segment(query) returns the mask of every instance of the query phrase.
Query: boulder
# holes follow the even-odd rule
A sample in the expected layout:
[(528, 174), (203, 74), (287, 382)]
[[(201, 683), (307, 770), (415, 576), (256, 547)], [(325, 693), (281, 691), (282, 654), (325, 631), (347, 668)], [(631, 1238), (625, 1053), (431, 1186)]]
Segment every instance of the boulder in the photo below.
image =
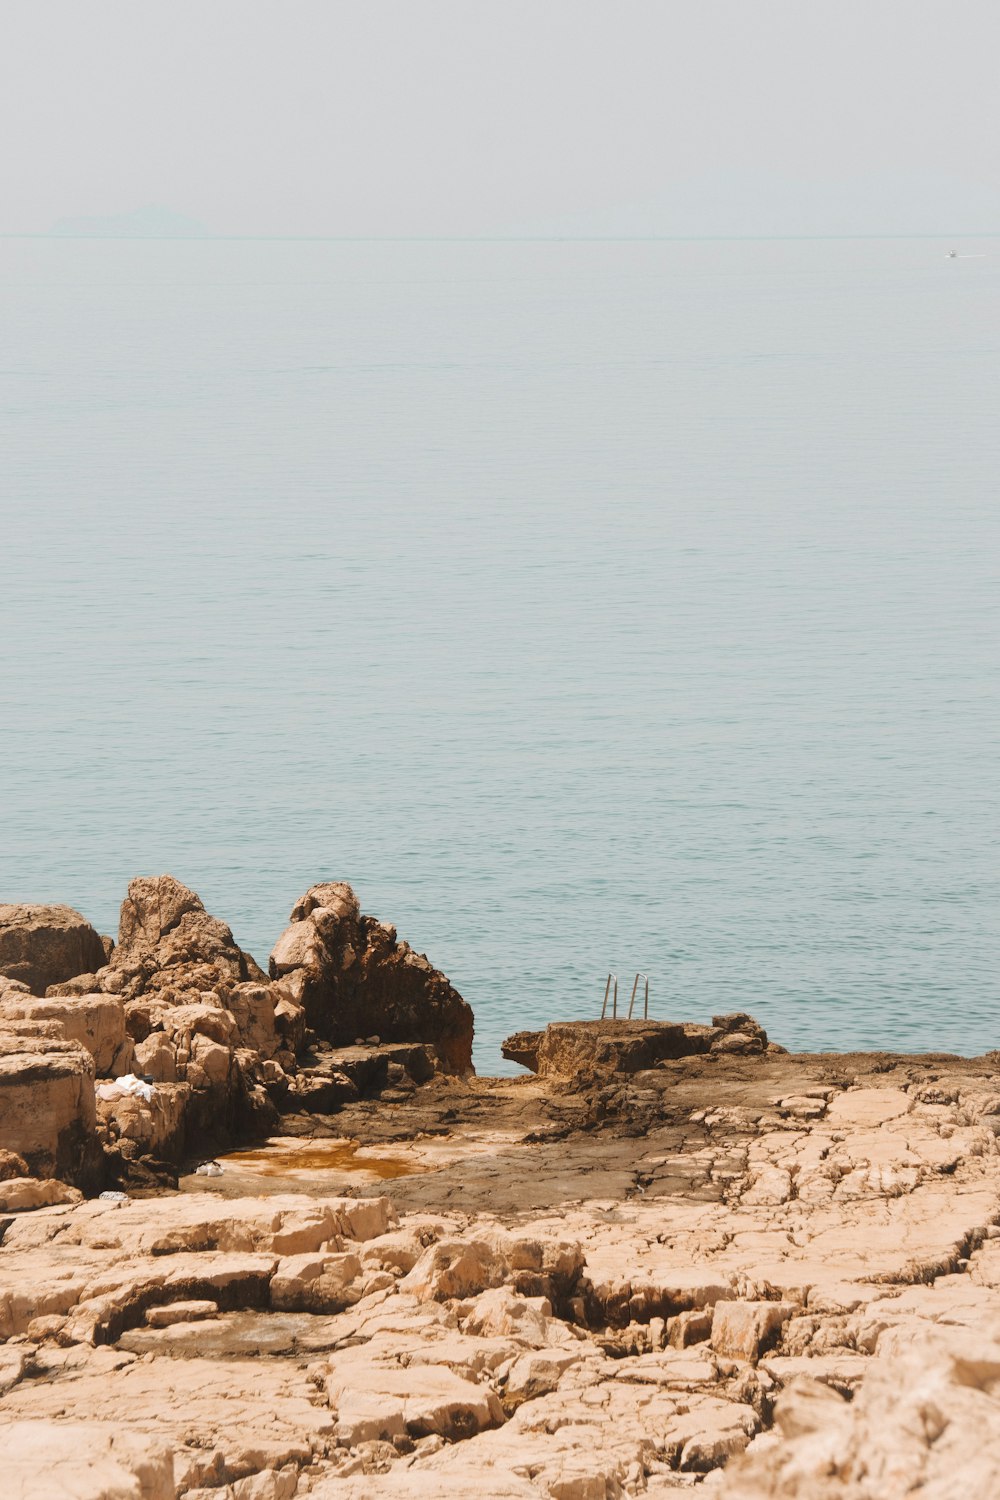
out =
[(218, 1304), (213, 1300), (201, 1299), (180, 1301), (150, 1308), (146, 1312), (145, 1319), (147, 1326), (156, 1329), (172, 1327), (179, 1323), (188, 1323), (217, 1318), (219, 1311)]
[(154, 1085), (151, 1100), (132, 1094), (118, 1094), (108, 1099), (98, 1098), (96, 1107), (102, 1135), (108, 1147), (114, 1147), (126, 1162), (148, 1157), (157, 1162), (180, 1162), (188, 1146), (188, 1113), (192, 1088), (186, 1083), (162, 1083)]
[(454, 1442), (503, 1424), (504, 1412), (496, 1395), (489, 1386), (473, 1382), (438, 1364), (406, 1369), (390, 1368), (355, 1360), (333, 1371), (325, 1382), (328, 1402), (338, 1415), (336, 1433), (339, 1444), (350, 1447), (364, 1441), (418, 1438), (434, 1434)]
[(108, 1146), (121, 1143), (116, 1175), (129, 1174), (127, 1163), (149, 1157), (142, 1171), (176, 1160), (196, 1140), (201, 1150), (221, 1150), (244, 1134), (261, 1134), (274, 1126), (277, 1116), (260, 1077), (261, 1061), (283, 1046), (276, 1022), (277, 994), (253, 958), (239, 947), (228, 925), (206, 911), (198, 895), (171, 875), (134, 878), (122, 903), (118, 944), (96, 976), (101, 992), (122, 1004), (127, 1037), (134, 1046), (128, 1068), (149, 1076), (158, 1091), (151, 1104), (135, 1099), (110, 1101), (102, 1113)]
[(456, 1239), (439, 1240), (428, 1247), (409, 1273), (400, 1283), (400, 1290), (416, 1296), (422, 1301), (474, 1297), (488, 1288), (500, 1286), (510, 1273), (510, 1265), (498, 1256), (494, 1246), (483, 1240)]
[[(116, 997), (104, 994), (72, 995), (42, 998), (8, 992), (0, 1000), (0, 1025), (7, 1020), (51, 1021), (57, 1025), (59, 1035), (65, 1039), (81, 1043), (93, 1056), (98, 1075), (106, 1075), (112, 1072), (125, 1043), (125, 1018), (123, 1006)], [(131, 1064), (131, 1055), (122, 1059)]]
[(473, 1012), (443, 974), (405, 943), (398, 942), (395, 928), (361, 914), (358, 900), (349, 884), (327, 883), (311, 887), (291, 911), (291, 925), (280, 936), (270, 956), (270, 973), (285, 999), (304, 1009), (307, 1023), (320, 1037), (337, 1045), (349, 1045), (360, 1037), (376, 1036), (387, 1042), (426, 1042), (433, 1045), (445, 1069), (458, 1074), (472, 1071)]
[(101, 1172), (101, 1153), (96, 1134), (94, 1058), (81, 1044), (57, 1038), (0, 1030), (0, 1137), (6, 1150), (23, 1158), (33, 1176), (56, 1177), (85, 1188), (96, 1185)]
[(714, 1028), (664, 1021), (607, 1019), (552, 1023), (542, 1032), (520, 1032), (506, 1039), (502, 1045), (502, 1054), (543, 1077), (571, 1078), (596, 1075), (635, 1074), (654, 1067), (659, 1062), (707, 1052), (719, 1034)]
[(72, 1496), (74, 1500), (175, 1500), (176, 1492), (173, 1451), (169, 1445), (146, 1436), (132, 1435), (119, 1423), (79, 1422), (54, 1422), (47, 1420), (25, 1420), (9, 1423), (4, 1430), (4, 1500), (38, 1500), (44, 1496)]
[(105, 945), (101, 937), (79, 912), (66, 905), (0, 904), (0, 973), (23, 983), (37, 996), (44, 996), (48, 987), (100, 968), (106, 963)]
[(280, 1261), (270, 1284), (271, 1304), (277, 1310), (289, 1312), (336, 1313), (358, 1301), (362, 1294), (360, 1280), (363, 1265), (354, 1253), (318, 1254), (289, 1255)]
[(711, 1330), (711, 1346), (719, 1354), (755, 1363), (762, 1352), (773, 1346), (780, 1336), (783, 1325), (794, 1315), (796, 1308), (793, 1303), (777, 1302), (720, 1301), (715, 1304)]
[(751, 1445), (744, 1456), (733, 1460), (717, 1493), (729, 1500), (905, 1500), (918, 1494), (932, 1500), (993, 1500), (1000, 1486), (1000, 1348), (995, 1327), (980, 1325), (973, 1329), (940, 1327), (904, 1341), (890, 1355), (867, 1361), (868, 1370), (852, 1400), (845, 1400), (826, 1384), (805, 1375), (794, 1378), (778, 1398), (774, 1414), (781, 1441)]
[(0, 1183), (0, 1210), (9, 1212), (79, 1202), (82, 1196), (78, 1190), (56, 1179), (40, 1179), (29, 1177), (7, 1179)]
[(184, 1003), (184, 992), (193, 1000), (222, 986), (223, 994), (238, 983), (266, 981), (266, 977), (250, 955), (239, 948), (228, 925), (207, 912), (197, 894), (167, 873), (156, 877), (139, 877), (130, 882), (121, 910), (118, 942), (108, 964), (98, 974), (102, 987), (130, 1000), (151, 992), (164, 992), (167, 1003)]
[(0, 1148), (0, 1182), (4, 1182), (15, 1178), (27, 1176), (28, 1172), (27, 1164), (21, 1156), (14, 1152)]

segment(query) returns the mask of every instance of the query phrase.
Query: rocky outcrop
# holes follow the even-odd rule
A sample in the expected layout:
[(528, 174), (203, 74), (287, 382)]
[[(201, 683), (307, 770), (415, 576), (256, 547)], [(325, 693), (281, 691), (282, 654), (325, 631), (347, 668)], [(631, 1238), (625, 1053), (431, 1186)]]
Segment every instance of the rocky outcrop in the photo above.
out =
[(63, 1179), (84, 1186), (98, 1186), (101, 1175), (101, 1154), (96, 1135), (95, 1078), (93, 1057), (81, 1044), (54, 1036), (41, 1036), (9, 1029), (0, 1029), (0, 1140), (5, 1151), (21, 1157), (34, 1177)]
[(853, 1400), (805, 1372), (794, 1379), (775, 1404), (776, 1433), (759, 1440), (731, 1467), (719, 1492), (727, 1500), (905, 1500), (917, 1494), (930, 1500), (991, 1500), (1000, 1488), (1000, 1325), (987, 1330), (927, 1329), (871, 1364)]
[(80, 913), (65, 905), (0, 904), (0, 974), (21, 982), (36, 996), (44, 996), (48, 987), (86, 973), (92, 974), (106, 963), (110, 940), (104, 940)]
[[(611, 1500), (672, 1495), (699, 1486), (728, 1500), (994, 1499), (1000, 1482), (1000, 1155), (995, 1060), (793, 1057), (735, 1052), (691, 1055), (626, 1078), (622, 1116), (593, 1130), (580, 1093), (525, 1080), (439, 1080), (408, 1103), (368, 1111), (371, 1132), (392, 1140), (402, 1174), (377, 1182), (371, 1136), (362, 1148), (371, 1172), (332, 1196), (330, 1154), (303, 1147), (302, 1192), (289, 1193), (287, 1176), (243, 1198), (232, 1159), (220, 1179), (189, 1178), (182, 1193), (127, 1202), (78, 1201), (59, 1184), (26, 1183), (17, 1157), (0, 1158), (12, 1204), (0, 1219), (0, 1403), (7, 1488), (33, 1498), (32, 1475), (84, 1499), (158, 1494), (172, 1467), (173, 1493), (240, 1500), (516, 1500)], [(637, 1133), (629, 1122), (654, 1072), (670, 1105)], [(94, 1438), (128, 1412), (128, 1444)], [(65, 1469), (65, 1434), (79, 1434), (80, 1473)], [(428, 1135), (428, 1097), (438, 1093), (444, 1133)], [(59, 1438), (45, 1449), (42, 1423)]]
[(614, 1018), (551, 1023), (544, 1031), (522, 1031), (509, 1036), (502, 1044), (502, 1055), (545, 1078), (593, 1082), (619, 1075), (632, 1075), (656, 1068), (661, 1062), (704, 1054), (761, 1055), (768, 1049), (767, 1034), (752, 1017), (742, 1012), (714, 1017), (712, 1026), (676, 1022)]
[(291, 924), (279, 938), (270, 956), (270, 974), (286, 997), (304, 1009), (307, 1023), (319, 1037), (342, 1046), (373, 1035), (390, 1042), (424, 1042), (433, 1045), (445, 1070), (458, 1074), (472, 1071), (473, 1011), (443, 975), (404, 942), (398, 942), (395, 928), (362, 914), (352, 887), (340, 882), (312, 886), (291, 911)]
[(130, 1436), (119, 1421), (59, 1423), (44, 1419), (11, 1423), (4, 1428), (4, 1480), (6, 1500), (36, 1500), (42, 1496), (74, 1496), (81, 1500), (169, 1500), (176, 1500), (173, 1454), (169, 1447)]
[(68, 1041), (77, 1041), (92, 1054), (97, 1075), (112, 1076), (130, 1071), (134, 1060), (132, 1045), (126, 1039), (124, 1009), (119, 999), (104, 994), (70, 995), (42, 998), (8, 989), (0, 998), (0, 1025), (10, 1021), (38, 1023), (55, 1028), (56, 1034)]
[[(207, 911), (197, 894), (170, 875), (133, 879), (122, 906), (117, 945), (99, 938), (80, 915), (62, 907), (5, 907), (0, 937), (8, 972), (0, 972), (0, 1031), (10, 1032), (7, 1094), (0, 1093), (0, 1142), (28, 1154), (30, 1171), (92, 1185), (100, 1141), (111, 1182), (166, 1178), (190, 1151), (211, 1155), (243, 1138), (263, 1135), (277, 1127), (279, 1111), (312, 1120), (362, 1098), (391, 1091), (402, 1097), (441, 1066), (457, 1073), (471, 1068), (472, 1011), (428, 960), (397, 941), (394, 930), (363, 916), (348, 886), (316, 886), (294, 910), (293, 925), (276, 945), (272, 980), (240, 946), (228, 925)], [(90, 1103), (79, 1102), (79, 1052), (57, 1044), (76, 1042), (90, 1054)], [(12, 1080), (31, 1074), (38, 1097), (37, 1119)], [(101, 1080), (95, 1112), (92, 1107), (94, 1079)], [(60, 1058), (46, 1082), (46, 1060)]]

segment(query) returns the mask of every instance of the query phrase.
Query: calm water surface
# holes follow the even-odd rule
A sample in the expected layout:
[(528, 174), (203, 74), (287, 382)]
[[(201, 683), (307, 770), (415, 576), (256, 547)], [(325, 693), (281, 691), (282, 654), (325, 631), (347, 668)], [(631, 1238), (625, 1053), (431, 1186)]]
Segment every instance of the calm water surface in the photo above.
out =
[(937, 241), (447, 244), (13, 241), (0, 242), (0, 900), (68, 900), (109, 931), (129, 877), (168, 869), (194, 887), (262, 961), (299, 893), (318, 878), (341, 878), (451, 976), (476, 1010), (478, 1067), (495, 1071), (509, 1029), (597, 1011), (607, 971), (649, 971), (655, 1015), (694, 1018), (746, 1006), (792, 1048), (942, 1048), (971, 1053), (1000, 1045), (1000, 242), (979, 260), (949, 261)]

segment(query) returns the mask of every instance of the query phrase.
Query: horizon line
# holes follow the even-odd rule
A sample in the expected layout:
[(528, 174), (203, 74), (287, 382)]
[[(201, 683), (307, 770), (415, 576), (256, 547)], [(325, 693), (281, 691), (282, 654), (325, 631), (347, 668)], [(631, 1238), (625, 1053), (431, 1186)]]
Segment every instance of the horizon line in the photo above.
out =
[(50, 231), (0, 231), (0, 240), (104, 241), (117, 242), (183, 242), (378, 243), (681, 243), (797, 242), (869, 240), (955, 240), (1000, 238), (1000, 229), (984, 231), (899, 233), (865, 232), (826, 234), (735, 234), (615, 235), (322, 235), (232, 234), (209, 233), (181, 235), (78, 233)]

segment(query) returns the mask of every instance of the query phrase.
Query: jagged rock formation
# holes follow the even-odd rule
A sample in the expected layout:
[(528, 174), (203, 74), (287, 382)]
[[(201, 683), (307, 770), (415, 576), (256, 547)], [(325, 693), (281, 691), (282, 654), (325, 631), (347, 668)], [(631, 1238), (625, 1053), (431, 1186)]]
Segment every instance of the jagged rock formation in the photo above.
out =
[(308, 1025), (322, 1038), (341, 1046), (375, 1034), (383, 1041), (401, 1042), (419, 1040), (433, 1044), (446, 1071), (462, 1074), (472, 1069), (473, 1014), (470, 1007), (426, 957), (397, 941), (396, 928), (361, 914), (356, 895), (346, 883), (329, 883), (312, 886), (291, 911), (291, 924), (277, 941), (270, 958), (270, 974), (293, 1000), (304, 1008)]
[(39, 1178), (61, 1178), (93, 1188), (100, 1182), (102, 1162), (97, 1141), (93, 1059), (81, 1044), (44, 1033), (47, 1028), (17, 1027), (17, 1023), (0, 1019), (0, 1149), (21, 1157), (28, 1172)]
[[(440, 1066), (458, 1071), (471, 1067), (472, 1012), (439, 972), (397, 939), (394, 930), (362, 915), (349, 885), (315, 886), (294, 909), (294, 925), (278, 940), (273, 981), (236, 942), (228, 925), (206, 911), (200, 897), (170, 875), (132, 880), (122, 906), (117, 946), (104, 941), (69, 908), (0, 908), (9, 915), (0, 942), (10, 972), (0, 972), (0, 1027), (18, 1039), (5, 1045), (0, 1086), (0, 1142), (27, 1154), (32, 1171), (92, 1185), (101, 1142), (111, 1181), (168, 1175), (187, 1153), (211, 1154), (241, 1138), (275, 1129), (280, 1111), (326, 1113), (394, 1081), (423, 1082)], [(335, 1056), (329, 1039), (350, 1042), (378, 1033), (378, 1044)], [(122, 1092), (113, 1081), (135, 1073), (152, 1087)], [(27, 1078), (41, 1107), (34, 1114), (17, 1091)], [(17, 976), (30, 976), (37, 993)]]
[(92, 973), (105, 964), (111, 945), (110, 940), (103, 939), (81, 914), (66, 905), (0, 904), (0, 975), (21, 982), (34, 995), (43, 996), (49, 986), (88, 972)]

